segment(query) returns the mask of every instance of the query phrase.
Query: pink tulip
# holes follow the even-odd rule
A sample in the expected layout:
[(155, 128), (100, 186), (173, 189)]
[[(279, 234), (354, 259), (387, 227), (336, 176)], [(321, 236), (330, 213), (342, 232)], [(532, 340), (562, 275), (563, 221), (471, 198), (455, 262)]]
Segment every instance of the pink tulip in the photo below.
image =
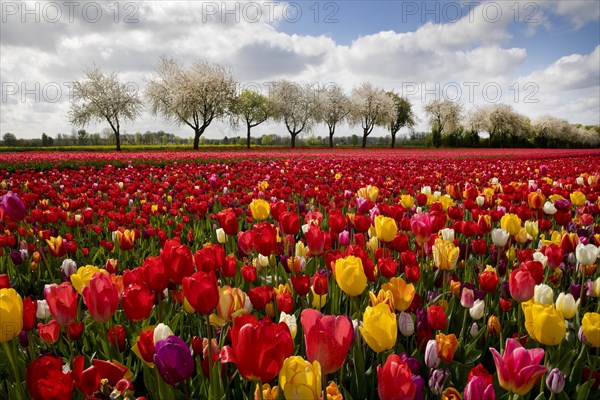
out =
[(416, 241), (421, 245), (425, 243), (429, 240), (432, 233), (432, 225), (430, 215), (429, 213), (418, 213), (412, 217), (410, 222), (411, 228), (415, 236)]
[(329, 374), (338, 370), (342, 365), (346, 357), (352, 342), (354, 330), (351, 321), (345, 316), (323, 316), (320, 312), (313, 309), (306, 309), (302, 311), (300, 320), (304, 331), (306, 348), (307, 359), (311, 362), (317, 360), (321, 364), (322, 373)]
[(504, 355), (502, 357), (495, 348), (489, 348), (492, 353), (498, 374), (499, 383), (507, 391), (523, 396), (531, 390), (532, 388), (548, 370), (546, 366), (538, 364), (544, 357), (544, 350), (540, 348), (530, 349), (526, 349), (516, 340), (511, 338), (506, 340)]

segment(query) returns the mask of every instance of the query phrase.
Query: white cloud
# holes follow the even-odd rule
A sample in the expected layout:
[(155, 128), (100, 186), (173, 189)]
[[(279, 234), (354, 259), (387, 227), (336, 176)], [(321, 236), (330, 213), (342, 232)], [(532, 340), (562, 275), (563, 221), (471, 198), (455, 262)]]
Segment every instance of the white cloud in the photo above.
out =
[[(144, 77), (150, 74), (162, 53), (188, 63), (201, 58), (230, 65), (234, 74), (242, 83), (255, 82), (263, 84), (282, 77), (301, 81), (340, 82), (347, 91), (362, 81), (369, 80), (385, 89), (402, 91), (408, 86), (419, 89), (410, 96), (423, 122), (422, 105), (436, 94), (449, 94), (458, 86), (463, 102), (477, 104), (489, 100), (490, 94), (483, 90), (501, 88), (502, 96), (497, 101), (514, 102), (514, 83), (538, 82), (542, 96), (539, 104), (523, 105), (524, 112), (567, 113), (559, 116), (578, 122), (595, 123), (597, 112), (598, 92), (592, 93), (588, 88), (598, 86), (599, 47), (590, 54), (566, 56), (530, 75), (516, 79), (518, 69), (527, 59), (528, 50), (513, 43), (509, 29), (514, 19), (509, 2), (492, 2), (501, 6), (502, 12), (498, 20), (490, 19), (491, 12), (484, 13), (486, 2), (455, 23), (436, 24), (428, 23), (411, 32), (384, 31), (356, 38), (350, 45), (339, 45), (331, 37), (289, 34), (278, 31), (285, 2), (272, 9), (269, 2), (261, 2), (261, 19), (251, 22), (258, 8), (246, 8), (245, 14), (225, 13), (223, 9), (209, 8), (223, 3), (186, 1), (161, 2), (140, 3), (135, 15), (139, 23), (124, 24), (125, 10), (121, 10), (116, 24), (111, 10), (106, 6), (103, 19), (92, 25), (80, 16), (72, 22), (64, 19), (57, 23), (24, 24), (13, 18), (2, 24), (2, 40), (0, 44), (0, 63), (2, 71), (2, 106), (0, 134), (9, 130), (21, 137), (39, 137), (42, 131), (52, 135), (72, 131), (67, 119), (69, 82), (80, 78), (83, 70), (94, 64), (106, 71), (118, 71), (122, 80), (144, 86)], [(124, 129), (130, 132), (162, 129), (187, 136), (192, 134), (184, 127), (178, 128), (145, 114), (140, 120)], [(572, 18), (582, 17), (589, 8), (555, 5), (553, 11)], [(227, 124), (215, 123), (206, 133), (210, 138), (235, 134)], [(256, 130), (257, 134), (278, 132), (284, 134), (285, 128), (271, 123)], [(51, 96), (55, 83), (64, 92), (55, 102), (45, 101)], [(34, 90), (38, 84), (38, 97), (24, 93), (23, 89)], [(101, 131), (104, 125), (89, 127), (90, 131)], [(568, 101), (562, 92), (573, 92)], [(240, 13), (246, 3), (240, 3)]]

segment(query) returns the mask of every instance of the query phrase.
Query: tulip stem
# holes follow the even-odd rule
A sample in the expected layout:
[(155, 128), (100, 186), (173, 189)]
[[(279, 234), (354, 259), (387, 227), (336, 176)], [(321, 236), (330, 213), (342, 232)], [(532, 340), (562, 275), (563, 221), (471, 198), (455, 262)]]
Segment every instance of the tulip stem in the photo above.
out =
[(210, 321), (209, 314), (206, 314), (205, 317), (207, 329), (208, 349), (208, 374), (209, 386), (211, 382), (212, 358), (212, 345), (211, 341), (212, 339)]
[(17, 363), (16, 351), (15, 346), (17, 340), (13, 339), (2, 343), (2, 347), (4, 351), (7, 355), (11, 366), (14, 373), (16, 394), (16, 398), (20, 400), (25, 399), (20, 373), (19, 365)]

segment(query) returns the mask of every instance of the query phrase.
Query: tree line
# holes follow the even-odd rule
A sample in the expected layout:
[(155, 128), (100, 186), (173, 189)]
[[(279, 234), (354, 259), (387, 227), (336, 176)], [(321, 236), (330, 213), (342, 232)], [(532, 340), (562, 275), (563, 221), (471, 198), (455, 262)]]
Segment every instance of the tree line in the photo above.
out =
[[(145, 91), (141, 94), (135, 86), (120, 82), (116, 73), (103, 73), (97, 66), (84, 71), (84, 78), (73, 85), (73, 99), (69, 113), (69, 122), (80, 129), (98, 121), (108, 123), (117, 150), (121, 149), (121, 124), (135, 122), (146, 104), (152, 115), (193, 131), (193, 148), (198, 149), (201, 137), (214, 120), (227, 120), (232, 126), (245, 128), (247, 148), (252, 144), (252, 129), (268, 120), (282, 123), (290, 134), (290, 146), (295, 148), (298, 135), (313, 131), (316, 125), (326, 125), (329, 137), (328, 145), (333, 148), (336, 129), (343, 123), (362, 129), (362, 148), (367, 146), (369, 136), (377, 125), (389, 131), (391, 148), (395, 146), (397, 133), (406, 128), (413, 134), (418, 121), (411, 102), (394, 91), (386, 91), (366, 81), (353, 88), (348, 95), (338, 83), (319, 84), (282, 79), (271, 83), (266, 94), (250, 89), (238, 90), (239, 85), (227, 66), (197, 61), (187, 68), (178, 60), (162, 56), (151, 76), (147, 78)], [(474, 108), (466, 113), (461, 102), (444, 99), (435, 99), (426, 104), (424, 110), (431, 130), (426, 143), (436, 147), (444, 145), (476, 146), (485, 140), (490, 147), (527, 146), (554, 147), (599, 146), (600, 132), (596, 129), (589, 129), (552, 116), (544, 116), (533, 121), (506, 104), (496, 103)]]

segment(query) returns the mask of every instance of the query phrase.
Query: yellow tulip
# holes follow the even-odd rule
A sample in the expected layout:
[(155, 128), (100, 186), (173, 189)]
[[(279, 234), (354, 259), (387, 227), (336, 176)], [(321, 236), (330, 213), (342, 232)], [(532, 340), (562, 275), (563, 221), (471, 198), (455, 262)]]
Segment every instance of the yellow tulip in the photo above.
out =
[(261, 397), (261, 393), (259, 391), (259, 387), (257, 384), (254, 394), (254, 400), (258, 400), (262, 399), (267, 400), (274, 400), (278, 399), (279, 390), (278, 386), (271, 387), (269, 383), (263, 383), (261, 389), (262, 393), (262, 397)]
[(525, 229), (528, 235), (532, 237), (534, 240), (539, 234), (539, 227), (537, 219), (536, 221), (526, 221), (525, 224)]
[(375, 186), (367, 185), (366, 187), (359, 189), (357, 193), (357, 197), (361, 197), (365, 199), (367, 199), (373, 202), (375, 202), (377, 198), (379, 193), (379, 189)]
[(532, 300), (530, 300), (521, 304), (525, 317), (525, 327), (529, 335), (535, 340), (542, 344), (550, 346), (558, 345), (564, 338), (566, 334), (565, 320), (562, 314), (556, 310), (554, 304), (549, 304), (537, 303)]
[(460, 253), (459, 248), (455, 246), (452, 242), (437, 238), (432, 249), (435, 263), (437, 267), (443, 270), (449, 270), (453, 269), (456, 265)]
[(252, 215), (255, 220), (260, 221), (267, 219), (270, 214), (270, 206), (268, 202), (264, 200), (260, 199), (254, 199), (250, 204), (250, 208)]
[(500, 222), (501, 228), (506, 230), (509, 234), (513, 235), (517, 235), (521, 228), (521, 219), (515, 214), (508, 213), (503, 216), (502, 217)]
[(446, 212), (448, 208), (455, 205), (455, 203), (451, 197), (449, 196), (439, 196), (441, 197), (437, 200), (442, 204), (443, 210), (445, 212)]
[(407, 209), (411, 209), (414, 205), (415, 203), (415, 199), (413, 196), (406, 194), (404, 194), (400, 196), (400, 201), (403, 207)]
[(313, 288), (311, 286), (311, 290), (313, 295), (312, 303), (311, 304), (313, 309), (320, 309), (326, 304), (327, 298), (327, 293), (323, 294), (324, 295), (319, 295), (315, 293)]
[(349, 256), (344, 258), (340, 258), (336, 260), (334, 269), (336, 282), (343, 291), (350, 296), (358, 296), (365, 290), (367, 283), (367, 278), (365, 274), (361, 259), (354, 256)]
[(286, 400), (302, 400), (319, 399), (322, 390), (321, 385), (321, 370), (319, 362), (315, 360), (312, 364), (299, 356), (293, 356), (285, 359), (279, 374), (279, 385), (284, 394)]
[(22, 331), (23, 325), (23, 302), (21, 297), (13, 288), (0, 289), (0, 343), (8, 342), (17, 336)]
[(386, 217), (381, 215), (377, 215), (374, 220), (377, 239), (384, 242), (389, 242), (393, 241), (398, 231), (398, 228), (396, 222), (393, 218)]
[(584, 203), (585, 205), (586, 197), (583, 193), (579, 191), (574, 191), (576, 192), (570, 193), (570, 197), (571, 203), (575, 206), (582, 206)]
[(394, 310), (393, 297), (392, 293), (388, 290), (381, 289), (377, 294), (371, 291), (369, 295), (371, 306), (375, 306), (381, 303), (388, 305), (393, 313)]
[(367, 307), (363, 316), (363, 326), (359, 327), (360, 332), (366, 342), (372, 350), (378, 353), (388, 350), (394, 347), (396, 343), (397, 333), (397, 322), (395, 314), (391, 312), (389, 307), (385, 303), (381, 303), (374, 307)]
[(588, 343), (595, 347), (600, 347), (600, 314), (598, 313), (588, 312), (583, 316), (582, 321), (582, 328), (585, 335)]
[(386, 290), (391, 292), (393, 296), (394, 306), (397, 312), (402, 312), (409, 308), (414, 298), (415, 294), (415, 289), (413, 284), (407, 284), (402, 277), (392, 277), (390, 281), (382, 285), (382, 289)]
[(71, 275), (70, 279), (73, 286), (80, 295), (83, 288), (89, 286), (90, 281), (96, 272), (109, 273), (105, 270), (91, 265), (87, 265), (79, 268), (75, 274)]

